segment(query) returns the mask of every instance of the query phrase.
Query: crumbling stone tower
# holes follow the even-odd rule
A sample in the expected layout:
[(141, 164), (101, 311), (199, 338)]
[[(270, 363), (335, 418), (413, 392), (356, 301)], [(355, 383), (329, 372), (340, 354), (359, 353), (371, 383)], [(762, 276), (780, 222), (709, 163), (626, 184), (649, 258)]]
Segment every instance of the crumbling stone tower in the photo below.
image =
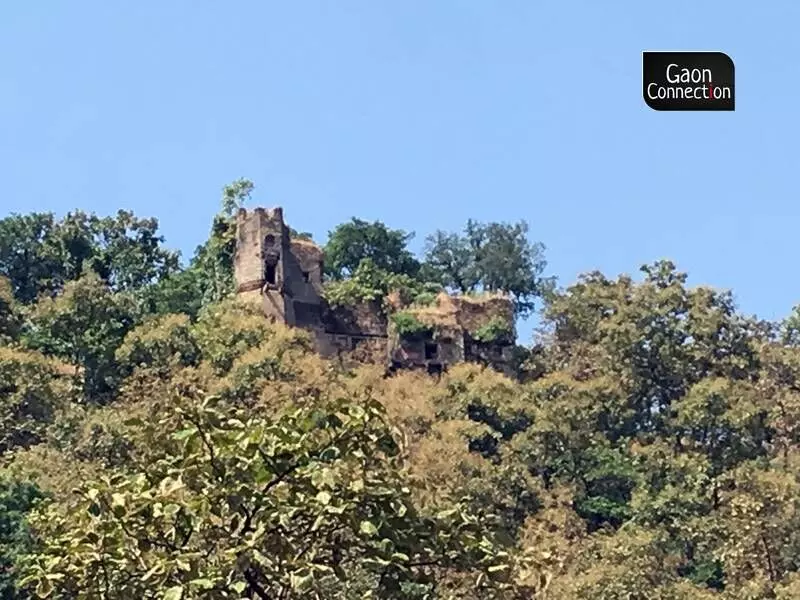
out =
[[(237, 291), (240, 299), (259, 305), (268, 318), (308, 330), (314, 338), (317, 351), (323, 356), (346, 358), (348, 362), (383, 364), (391, 369), (425, 369), (429, 372), (441, 372), (447, 365), (462, 362), (480, 362), (510, 373), (514, 343), (513, 306), (508, 297), (495, 295), (452, 297), (444, 293), (428, 304), (403, 306), (397, 297), (388, 313), (383, 301), (362, 302), (346, 306), (329, 306), (322, 297), (323, 251), (313, 241), (294, 237), (284, 222), (282, 208), (256, 208), (251, 211), (240, 209), (237, 215), (237, 230), (234, 272)], [(411, 336), (390, 324), (390, 316), (398, 317), (400, 313), (419, 324), (422, 328)]]
[(321, 249), (311, 241), (291, 238), (289, 228), (284, 224), (282, 208), (276, 207), (271, 209), (257, 208), (249, 212), (245, 209), (240, 209), (237, 215), (237, 237), (234, 270), (237, 293), (243, 298), (261, 304), (266, 315), (285, 324), (313, 329), (321, 329), (322, 300), (320, 295), (322, 283), (323, 255)]

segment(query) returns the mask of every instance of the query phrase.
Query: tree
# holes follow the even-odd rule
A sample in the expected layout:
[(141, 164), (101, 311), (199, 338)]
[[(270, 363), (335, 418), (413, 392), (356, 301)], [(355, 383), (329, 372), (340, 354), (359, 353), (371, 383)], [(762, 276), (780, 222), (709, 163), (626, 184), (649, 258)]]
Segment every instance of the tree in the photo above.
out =
[(6, 478), (0, 478), (0, 597), (4, 600), (26, 600), (30, 595), (17, 589), (19, 581), (17, 565), (19, 558), (32, 550), (34, 546), (34, 541), (28, 529), (26, 516), (44, 496), (35, 485)]
[[(687, 289), (686, 276), (667, 261), (643, 267), (644, 281), (636, 284), (629, 276), (611, 280), (595, 272), (566, 290), (550, 297), (544, 313), (548, 337), (546, 375), (531, 384), (528, 408), (533, 424), (513, 438), (516, 454), (549, 490), (570, 489), (569, 504), (587, 526), (581, 540), (551, 575), (549, 589), (555, 598), (703, 598), (724, 587), (727, 598), (768, 597), (791, 570), (780, 557), (794, 555), (795, 542), (787, 532), (794, 509), (793, 478), (787, 480), (774, 461), (794, 433), (794, 401), (774, 388), (775, 361), (766, 385), (759, 348), (765, 343), (760, 326), (737, 314), (730, 295), (705, 288)], [(769, 419), (773, 395), (782, 399), (779, 419)], [(777, 424), (785, 422), (784, 435), (778, 435)], [(744, 522), (759, 524), (752, 531)], [(783, 368), (783, 382), (790, 385)]]
[[(540, 337), (527, 356), (528, 377), (522, 382), (475, 364), (456, 364), (437, 377), (403, 370), (388, 376), (382, 365), (352, 366), (318, 356), (311, 332), (274, 323), (232, 295), (236, 213), (254, 188), (246, 179), (227, 186), (208, 241), (183, 272), (167, 267), (153, 222), (141, 223), (125, 212), (107, 220), (77, 212), (61, 220), (39, 213), (0, 222), (0, 598), (284, 598), (520, 600), (524, 599), (787, 600), (800, 592), (800, 308), (781, 323), (762, 322), (739, 313), (730, 292), (691, 286), (669, 260), (643, 266), (639, 278), (588, 273), (564, 290), (549, 290), (539, 245), (527, 242), (527, 225), (468, 222), (463, 233), (431, 235), (424, 266), (402, 267), (407, 234), (357, 220), (337, 228), (345, 259), (323, 294), (333, 306), (384, 300), (398, 333), (409, 336), (428, 326), (418, 315), (447, 308), (428, 304), (442, 284), (457, 292), (504, 291), (513, 294), (522, 315), (540, 298), (543, 303)], [(474, 339), (489, 342), (508, 334), (495, 320), (469, 331)]]
[(171, 274), (143, 290), (140, 296), (141, 311), (147, 315), (166, 315), (179, 313), (187, 315), (192, 318), (196, 318), (202, 308), (204, 300), (204, 275), (198, 266), (194, 265), (175, 273)]
[(542, 277), (546, 264), (543, 255), (543, 245), (528, 241), (528, 224), (523, 221), (514, 224), (502, 223), (481, 223), (469, 220), (462, 234), (438, 231), (427, 238), (423, 273), (450, 289), (464, 293), (477, 291), (504, 292), (513, 295), (518, 315), (525, 317), (533, 310), (535, 300), (543, 295), (551, 286), (552, 282)]
[(9, 279), (17, 299), (25, 303), (33, 302), (40, 294), (52, 295), (61, 291), (66, 283), (80, 277), (86, 267), (92, 269), (115, 291), (128, 291), (139, 290), (178, 270), (178, 254), (162, 247), (163, 239), (158, 233), (157, 219), (140, 219), (131, 212), (120, 210), (114, 217), (103, 217), (78, 211), (70, 213), (58, 221), (52, 213), (33, 213), (29, 215), (12, 215), (0, 220), (0, 274)]
[(370, 259), (376, 268), (389, 273), (415, 276), (419, 270), (420, 264), (406, 246), (413, 237), (413, 233), (388, 228), (385, 224), (379, 221), (369, 222), (354, 217), (351, 221), (339, 225), (331, 232), (325, 248), (326, 270), (331, 277), (339, 280), (353, 275), (363, 260)]
[(188, 316), (183, 314), (170, 314), (151, 317), (127, 333), (122, 343), (115, 351), (115, 359), (121, 373), (128, 376), (138, 369), (152, 371), (162, 376), (167, 376), (176, 368), (195, 364), (199, 353)]
[(425, 296), (433, 296), (442, 289), (435, 283), (426, 283), (412, 276), (402, 273), (394, 273), (378, 268), (371, 258), (365, 258), (359, 264), (351, 276), (345, 279), (328, 282), (324, 290), (324, 296), (328, 303), (334, 306), (351, 306), (366, 302), (383, 302), (390, 293), (398, 293), (405, 304), (412, 303), (415, 299)]
[(76, 377), (83, 391), (84, 400), (91, 403), (104, 403), (110, 399), (119, 382), (119, 374), (114, 354), (136, 321), (137, 313), (135, 302), (128, 294), (114, 293), (102, 279), (92, 272), (87, 272), (84, 276), (65, 285), (63, 293), (54, 298), (44, 298), (33, 307), (24, 335), (25, 344), (31, 348), (62, 359), (73, 365)]
[(73, 395), (64, 375), (67, 365), (61, 364), (38, 353), (0, 346), (0, 457), (5, 456), (10, 451), (40, 443), (44, 439), (48, 427), (54, 422), (57, 410), (69, 402)]
[(108, 598), (150, 597), (163, 592), (165, 598), (359, 598), (369, 592), (380, 598), (412, 598), (408, 591), (425, 590), (431, 599), (437, 576), (460, 572), (471, 577), (473, 592), (491, 599), (494, 575), (503, 573), (503, 554), (495, 548), (480, 521), (456, 507), (435, 517), (420, 515), (399, 476), (399, 448), (378, 402), (341, 399), (302, 402), (298, 407), (272, 416), (213, 398), (182, 398), (157, 424), (154, 451), (142, 471), (111, 477), (84, 485), (79, 496), (64, 506), (54, 505), (31, 521), (42, 543), (41, 551), (27, 559), (25, 583), (39, 596), (71, 597), (75, 594)]
[(56, 289), (61, 284), (64, 265), (54, 242), (55, 216), (50, 213), (33, 213), (29, 215), (12, 215), (0, 220), (0, 274), (8, 279), (17, 299), (24, 302), (32, 302), (40, 292)]
[(314, 238), (310, 232), (302, 232), (295, 229), (289, 226), (289, 234), (291, 238), (296, 239), (307, 240), (311, 240)]
[(15, 298), (10, 281), (4, 277), (0, 277), (0, 344), (8, 343), (14, 340), (18, 337), (22, 321), (22, 316)]
[(247, 179), (241, 178), (223, 188), (221, 211), (214, 217), (210, 235), (207, 241), (198, 247), (189, 267), (193, 274), (190, 281), (198, 284), (197, 293), (203, 305), (219, 302), (234, 292), (234, 260), (236, 248), (236, 213), (250, 197), (254, 188), (253, 182)]
[(474, 291), (479, 287), (481, 280), (476, 260), (476, 255), (466, 236), (458, 233), (450, 233), (439, 230), (427, 237), (426, 244), (425, 261), (423, 265), (424, 273), (432, 279), (438, 281), (447, 288), (463, 293)]

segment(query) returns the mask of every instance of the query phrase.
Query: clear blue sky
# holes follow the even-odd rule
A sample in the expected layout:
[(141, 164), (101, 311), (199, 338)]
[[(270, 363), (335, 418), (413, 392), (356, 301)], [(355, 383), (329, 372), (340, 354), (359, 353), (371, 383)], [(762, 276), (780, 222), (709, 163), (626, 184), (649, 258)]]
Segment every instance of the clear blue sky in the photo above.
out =
[[(355, 215), (424, 234), (438, 228), (457, 229), (468, 219), (530, 221), (533, 237), (546, 243), (551, 272), (567, 285), (581, 272), (598, 268), (610, 275), (634, 271), (644, 262), (669, 257), (690, 274), (690, 282), (733, 289), (742, 310), (767, 318), (783, 317), (800, 298), (797, 183), (799, 150), (800, 1), (755, 2), (739, 0), (650, 2), (437, 0), (292, 2), (187, 0), (116, 2), (74, 0), (70, 2), (4, 2), (0, 8), (0, 213), (81, 209), (111, 213), (122, 207), (158, 217), (168, 242), (188, 255), (205, 237), (223, 185), (241, 175), (256, 181), (255, 204), (283, 205), (289, 223), (322, 239), (334, 225)], [(641, 52), (646, 49), (721, 50), (736, 61), (736, 111), (732, 113), (657, 113), (646, 107), (641, 96)]]

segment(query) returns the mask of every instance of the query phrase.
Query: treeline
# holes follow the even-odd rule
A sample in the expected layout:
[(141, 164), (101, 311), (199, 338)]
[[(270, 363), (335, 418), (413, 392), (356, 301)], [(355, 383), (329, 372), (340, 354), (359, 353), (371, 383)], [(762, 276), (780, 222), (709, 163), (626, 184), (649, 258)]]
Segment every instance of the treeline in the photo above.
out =
[(252, 193), (252, 183), (243, 179), (227, 187), (210, 234), (186, 266), (166, 247), (155, 222), (123, 211), (111, 218), (75, 212), (59, 220), (48, 214), (12, 215), (0, 223), (0, 598), (193, 598), (592, 599), (786, 599), (800, 597), (798, 443), (800, 424), (800, 318), (770, 324), (741, 315), (729, 294), (689, 286), (669, 261), (643, 267), (642, 281), (593, 273), (560, 290), (546, 276), (542, 246), (529, 242), (526, 224), (468, 223), (463, 232), (430, 234), (420, 258), (408, 251), (409, 233), (356, 219), (334, 228), (326, 244), (327, 294), (336, 303), (383, 296), (398, 286), (424, 293), (441, 288), (466, 294), (500, 290), (512, 295), (521, 317), (541, 307), (542, 332), (524, 367), (528, 377), (518, 382), (476, 365), (459, 365), (437, 380), (410, 372), (386, 378), (381, 368), (365, 366), (349, 372), (316, 356), (306, 333), (275, 325), (231, 297), (235, 212)]

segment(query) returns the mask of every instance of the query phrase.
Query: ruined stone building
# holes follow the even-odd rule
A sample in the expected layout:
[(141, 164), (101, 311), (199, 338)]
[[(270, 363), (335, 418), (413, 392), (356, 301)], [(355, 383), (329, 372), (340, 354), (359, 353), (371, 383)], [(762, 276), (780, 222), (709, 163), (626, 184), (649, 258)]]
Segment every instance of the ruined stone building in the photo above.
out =
[[(484, 362), (504, 371), (509, 372), (515, 343), (513, 306), (509, 298), (499, 295), (453, 296), (443, 293), (427, 304), (402, 306), (397, 298), (391, 297), (382, 302), (364, 303), (353, 306), (333, 306), (325, 301), (323, 290), (324, 259), (322, 250), (313, 241), (292, 237), (283, 219), (283, 210), (279, 208), (240, 209), (237, 218), (237, 240), (235, 260), (235, 280), (239, 297), (259, 305), (268, 317), (291, 326), (303, 328), (310, 332), (321, 355), (350, 361), (383, 364), (393, 370), (400, 368), (423, 368), (431, 372), (440, 372), (450, 364), (466, 361)], [(396, 323), (400, 314), (425, 326), (411, 334), (399, 332)]]

